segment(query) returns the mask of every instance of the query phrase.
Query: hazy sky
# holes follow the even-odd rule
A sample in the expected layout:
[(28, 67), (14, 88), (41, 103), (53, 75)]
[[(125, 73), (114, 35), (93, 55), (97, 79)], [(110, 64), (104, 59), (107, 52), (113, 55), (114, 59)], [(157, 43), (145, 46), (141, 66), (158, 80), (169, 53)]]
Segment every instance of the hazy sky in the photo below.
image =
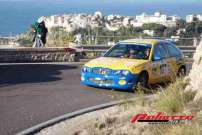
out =
[[(57, 3), (60, 2), (67, 2), (71, 3), (73, 2), (88, 3), (149, 3), (153, 2), (168, 3), (202, 3), (202, 0), (41, 0), (44, 1), (48, 1)], [(37, 0), (0, 0), (1, 1), (39, 1)]]
[(6, 2), (10, 1), (11, 2), (21, 2), (30, 3), (28, 2), (47, 3), (64, 4), (74, 5), (83, 6), (93, 6), (100, 5), (98, 6), (113, 5), (123, 5), (140, 4), (142, 5), (147, 4), (177, 4), (175, 5), (184, 4), (201, 4), (202, 6), (202, 0), (39, 0), (41, 1), (37, 0), (0, 0), (0, 2), (6, 1)]

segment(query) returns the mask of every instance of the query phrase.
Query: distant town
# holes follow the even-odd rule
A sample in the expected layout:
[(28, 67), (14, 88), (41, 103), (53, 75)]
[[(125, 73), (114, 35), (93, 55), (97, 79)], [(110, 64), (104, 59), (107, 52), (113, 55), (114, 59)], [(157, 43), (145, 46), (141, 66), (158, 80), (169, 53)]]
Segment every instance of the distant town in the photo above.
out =
[[(108, 44), (108, 45), (116, 43), (117, 41), (133, 37), (135, 38), (144, 37), (163, 37), (175, 39), (184, 38), (201, 38), (202, 34), (202, 14), (197, 14), (187, 15), (185, 19), (179, 16), (175, 15), (168, 15), (161, 12), (156, 12), (151, 15), (144, 13), (134, 16), (124, 16), (113, 14), (105, 16), (101, 12), (97, 11), (96, 13), (90, 14), (80, 13), (82, 14), (68, 14), (47, 16), (43, 16), (38, 19), (38, 21), (42, 20), (45, 21), (46, 26), (48, 29), (47, 46), (51, 45), (56, 46), (60, 46), (72, 44), (88, 44), (86, 45), (95, 44)], [(15, 44), (20, 45), (27, 46), (31, 46), (33, 37), (33, 33), (30, 28), (28, 31), (20, 35), (18, 35)]]
[(53, 27), (64, 27), (67, 32), (72, 32), (80, 28), (84, 29), (89, 27), (94, 28), (101, 27), (101, 26), (105, 27), (109, 30), (111, 31), (115, 31), (122, 27), (130, 27), (128, 26), (137, 27), (141, 27), (146, 23), (155, 23), (164, 25), (168, 27), (172, 27), (176, 25), (176, 21), (180, 19), (180, 17), (176, 16), (168, 16), (165, 14), (160, 13), (162, 12), (155, 12), (154, 15), (148, 15), (145, 13), (143, 13), (134, 17), (128, 16), (124, 16), (112, 14), (107, 16), (102, 16), (104, 15), (100, 12), (96, 12), (93, 14), (71, 14), (57, 15), (46, 17), (42, 17), (38, 19), (41, 20), (45, 20), (46, 24), (46, 25), (49, 29)]
[[(73, 32), (80, 29), (93, 29), (101, 27), (105, 27), (107, 30), (112, 31), (116, 31), (122, 27), (132, 27), (136, 28), (141, 27), (145, 24), (153, 23), (163, 25), (166, 27), (176, 27), (178, 21), (183, 19), (182, 18), (176, 15), (169, 16), (160, 12), (156, 12), (152, 15), (148, 15), (147, 13), (142, 13), (141, 15), (131, 16), (124, 16), (113, 14), (106, 16), (105, 16), (100, 12), (99, 11), (92, 14), (73, 14), (55, 15), (47, 17), (40, 17), (39, 20), (45, 20), (47, 28), (50, 29), (54, 27), (61, 27), (65, 28), (65, 31), (69, 32)], [(187, 15), (186, 18), (186, 23), (190, 23), (196, 21), (202, 21), (202, 14), (199, 14), (195, 15)], [(154, 36), (154, 30), (144, 30), (143, 32), (151, 36)], [(183, 31), (182, 28), (181, 31)]]

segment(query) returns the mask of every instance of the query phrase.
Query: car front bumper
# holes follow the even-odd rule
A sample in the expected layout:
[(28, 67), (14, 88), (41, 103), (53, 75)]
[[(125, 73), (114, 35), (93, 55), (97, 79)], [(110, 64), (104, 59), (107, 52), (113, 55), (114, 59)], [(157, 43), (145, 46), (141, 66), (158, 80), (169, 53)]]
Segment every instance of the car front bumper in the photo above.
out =
[(137, 79), (138, 75), (133, 74), (129, 73), (129, 74), (125, 76), (113, 75), (105, 75), (89, 73), (85, 73), (81, 71), (81, 83), (85, 85), (96, 87), (112, 89), (128, 90), (132, 90), (136, 84), (137, 83)]

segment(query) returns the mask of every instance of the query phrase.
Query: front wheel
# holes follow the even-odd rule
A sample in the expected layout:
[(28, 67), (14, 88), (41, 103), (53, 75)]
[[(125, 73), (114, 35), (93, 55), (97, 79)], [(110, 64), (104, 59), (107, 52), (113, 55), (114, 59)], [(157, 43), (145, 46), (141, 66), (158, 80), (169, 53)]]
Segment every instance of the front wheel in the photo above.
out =
[(136, 89), (139, 88), (144, 89), (148, 87), (148, 75), (147, 74), (143, 72), (144, 73), (141, 73), (138, 77), (136, 85)]

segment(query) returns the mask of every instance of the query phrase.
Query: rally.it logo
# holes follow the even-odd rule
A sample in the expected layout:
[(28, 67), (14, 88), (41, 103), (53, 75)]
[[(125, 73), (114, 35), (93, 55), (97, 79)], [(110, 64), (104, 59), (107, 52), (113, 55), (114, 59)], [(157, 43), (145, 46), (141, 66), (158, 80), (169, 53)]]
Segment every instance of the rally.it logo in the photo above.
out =
[(172, 116), (168, 116), (164, 114), (166, 113), (160, 112), (157, 113), (153, 115), (145, 114), (138, 114), (132, 117), (131, 120), (132, 123), (139, 122), (148, 122), (150, 124), (175, 124), (184, 123), (191, 122), (191, 120), (192, 120), (194, 116), (188, 115), (184, 115)]

